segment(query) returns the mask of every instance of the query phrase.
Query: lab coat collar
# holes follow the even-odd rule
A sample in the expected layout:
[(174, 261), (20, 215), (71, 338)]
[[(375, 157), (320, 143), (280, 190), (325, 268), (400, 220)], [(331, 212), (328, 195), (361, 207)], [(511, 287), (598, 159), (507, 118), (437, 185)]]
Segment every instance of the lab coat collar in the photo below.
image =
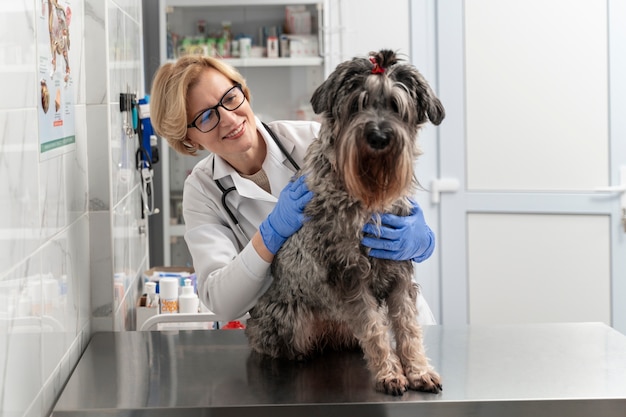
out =
[[(277, 198), (263, 190), (250, 180), (244, 178), (229, 164), (224, 159), (219, 156), (214, 154), (214, 166), (213, 179), (222, 181), (225, 177), (230, 176), (239, 195), (243, 197), (256, 199), (264, 201), (276, 202)], [(270, 179), (281, 178), (285, 179), (278, 184), (271, 184), (278, 185), (278, 189), (282, 190), (289, 180), (291, 171), (285, 165), (286, 157), (264, 127), (259, 118), (255, 116), (256, 122), (256, 128), (261, 134), (266, 143), (268, 154), (266, 162), (262, 165)], [(287, 152), (291, 153), (295, 147), (294, 143), (283, 138), (278, 138)], [(276, 175), (276, 170), (282, 171), (279, 175)]]
[[(255, 116), (257, 128), (261, 133), (266, 142), (270, 157), (282, 164), (288, 164), (291, 168), (291, 165), (287, 158), (280, 149), (271, 135), (263, 125), (259, 118)], [(279, 137), (275, 130), (273, 130), (274, 133), (278, 138), (282, 145), (289, 154), (292, 154), (295, 147), (295, 145), (292, 141), (287, 138), (283, 137)]]

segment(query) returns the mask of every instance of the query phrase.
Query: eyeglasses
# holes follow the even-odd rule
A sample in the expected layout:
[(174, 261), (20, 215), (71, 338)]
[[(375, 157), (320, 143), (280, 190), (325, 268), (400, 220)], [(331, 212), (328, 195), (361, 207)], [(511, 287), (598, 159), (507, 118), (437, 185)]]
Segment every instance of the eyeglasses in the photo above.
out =
[(204, 133), (207, 133), (218, 126), (220, 119), (218, 108), (221, 107), (228, 111), (233, 111), (239, 108), (244, 103), (245, 99), (241, 84), (236, 84), (223, 95), (218, 104), (202, 111), (191, 123), (187, 125), (187, 128), (195, 128)]

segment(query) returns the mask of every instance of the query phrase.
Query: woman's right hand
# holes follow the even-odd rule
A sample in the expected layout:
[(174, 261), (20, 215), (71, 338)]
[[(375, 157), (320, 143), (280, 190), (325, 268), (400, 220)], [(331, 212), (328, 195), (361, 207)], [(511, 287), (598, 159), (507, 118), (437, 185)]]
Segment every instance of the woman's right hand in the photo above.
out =
[(304, 175), (294, 181), (289, 183), (281, 192), (276, 205), (272, 211), (268, 216), (261, 224), (259, 230), (264, 244), (274, 256), (287, 239), (301, 228), (305, 220), (304, 211), (305, 207), (313, 197), (313, 192), (309, 190), (306, 184)]

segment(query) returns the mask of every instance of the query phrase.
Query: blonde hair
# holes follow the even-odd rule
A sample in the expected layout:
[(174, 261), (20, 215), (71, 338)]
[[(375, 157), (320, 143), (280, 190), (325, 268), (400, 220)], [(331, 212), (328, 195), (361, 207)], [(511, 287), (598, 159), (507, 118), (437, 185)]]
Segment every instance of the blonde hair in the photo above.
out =
[(198, 81), (202, 73), (209, 68), (214, 68), (235, 83), (241, 84), (243, 92), (247, 100), (250, 101), (251, 95), (243, 77), (235, 68), (217, 58), (198, 55), (190, 55), (179, 58), (177, 61), (164, 64), (156, 71), (153, 80), (150, 99), (150, 115), (153, 128), (158, 135), (166, 139), (171, 147), (179, 153), (187, 155), (194, 155), (198, 149), (186, 142), (187, 134), (187, 96), (189, 91)]

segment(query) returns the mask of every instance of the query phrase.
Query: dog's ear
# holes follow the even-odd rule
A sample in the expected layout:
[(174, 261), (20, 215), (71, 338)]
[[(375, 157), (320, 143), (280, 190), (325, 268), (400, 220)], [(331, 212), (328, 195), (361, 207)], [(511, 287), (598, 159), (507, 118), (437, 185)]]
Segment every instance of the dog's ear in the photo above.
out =
[(310, 102), (312, 106), (313, 110), (315, 114), (320, 114), (326, 111), (330, 108), (330, 99), (328, 96), (328, 92), (333, 90), (333, 82), (332, 77), (324, 81), (321, 85), (317, 87), (312, 96)]
[(314, 92), (311, 98), (310, 102), (315, 113), (316, 114), (328, 113), (329, 115), (333, 107), (334, 103), (348, 71), (348, 64), (344, 62), (338, 65), (336, 68), (328, 77)]
[(409, 70), (411, 81), (408, 82), (412, 86), (411, 90), (413, 91), (418, 108), (423, 110), (425, 114), (424, 114), (432, 124), (439, 125), (445, 117), (445, 110), (441, 102), (423, 76), (415, 69)]
[(445, 117), (445, 110), (442, 104), (439, 99), (435, 96), (433, 91), (428, 87), (430, 91), (428, 97), (426, 101), (426, 113), (431, 123), (438, 125), (442, 122)]
[(369, 60), (362, 58), (353, 58), (353, 59), (340, 63), (324, 82), (315, 90), (310, 100), (313, 110), (316, 114), (321, 114), (326, 112), (329, 117), (336, 106), (336, 98), (343, 95), (352, 90), (361, 86), (364, 78), (369, 74), (371, 68), (371, 64)]
[(423, 109), (424, 114), (419, 115), (419, 118), (427, 117), (429, 121), (435, 125), (439, 125), (443, 120), (445, 116), (445, 110), (442, 104), (428, 83), (414, 65), (402, 63), (394, 51), (388, 50), (381, 50), (380, 52), (370, 52), (371, 59), (375, 66), (377, 65), (382, 69), (378, 71), (384, 72), (388, 67), (391, 71), (391, 77), (403, 84), (409, 89), (416, 102), (418, 109)]

